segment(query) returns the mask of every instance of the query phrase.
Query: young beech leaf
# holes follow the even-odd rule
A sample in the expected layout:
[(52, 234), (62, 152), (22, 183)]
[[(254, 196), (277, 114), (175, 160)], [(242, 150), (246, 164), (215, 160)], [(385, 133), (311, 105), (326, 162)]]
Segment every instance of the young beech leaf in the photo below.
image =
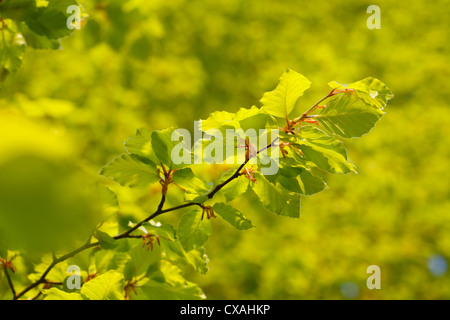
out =
[(95, 237), (99, 242), (102, 249), (114, 249), (117, 245), (117, 241), (109, 235), (106, 233), (99, 230), (97, 230), (94, 235)]
[(142, 242), (138, 242), (133, 248), (128, 251), (131, 259), (127, 263), (125, 267), (125, 279), (128, 280), (132, 277), (136, 277), (141, 276), (148, 273), (149, 269), (153, 265), (158, 264), (161, 258), (161, 248), (156, 239), (154, 239), (152, 247), (147, 245), (143, 247)]
[[(249, 184), (249, 180), (247, 179), (243, 176), (236, 178), (224, 186), (219, 192), (223, 193), (227, 202), (231, 201), (237, 197), (241, 195), (247, 191)], [(229, 170), (223, 174), (220, 179), (220, 183), (222, 183), (232, 176), (235, 172), (235, 170)]]
[(85, 297), (90, 300), (124, 300), (124, 276), (120, 273), (112, 270), (98, 276), (84, 284), (81, 289), (81, 294)]
[(267, 125), (272, 125), (276, 123), (276, 120), (268, 113), (266, 111), (255, 106), (252, 106), (250, 109), (242, 108), (237, 112), (234, 120), (239, 123), (239, 127), (245, 131), (251, 129), (256, 130), (265, 129)]
[(217, 129), (221, 130), (226, 129), (241, 129), (245, 131), (249, 129), (259, 130), (265, 128), (267, 124), (274, 124), (275, 122), (273, 117), (268, 113), (266, 111), (255, 106), (250, 107), (252, 108), (240, 108), (237, 113), (232, 113), (224, 111), (213, 112), (206, 120), (201, 120), (201, 127), (203, 131), (213, 129)]
[(162, 250), (165, 254), (168, 260), (171, 261), (178, 263), (185, 264), (187, 258), (186, 253), (183, 247), (179, 241), (180, 240), (176, 239), (172, 241), (162, 241), (161, 244)]
[(162, 261), (161, 266), (162, 279), (156, 279), (152, 278), (148, 280), (144, 279), (140, 285), (136, 287), (137, 295), (132, 294), (131, 299), (158, 300), (197, 300), (206, 298), (201, 289), (195, 284), (186, 280), (182, 275), (181, 270), (177, 267), (166, 261)]
[(201, 274), (206, 274), (209, 269), (208, 265), (209, 261), (209, 259), (205, 252), (205, 248), (201, 247), (190, 251), (186, 253), (187, 260), (189, 263), (194, 269), (195, 270)]
[(169, 167), (171, 166), (172, 162), (171, 157), (172, 143), (171, 138), (171, 134), (167, 132), (158, 131), (154, 131), (151, 136), (152, 141), (151, 142), (154, 151), (158, 159), (164, 164)]
[(123, 186), (136, 187), (146, 187), (150, 184), (159, 181), (159, 176), (157, 173), (156, 165), (148, 159), (136, 155), (122, 154), (122, 155), (114, 159), (102, 168), (100, 172), (101, 175), (111, 178)]
[(170, 284), (153, 280), (148, 280), (136, 289), (138, 295), (132, 294), (130, 299), (137, 300), (198, 300), (205, 299), (206, 297), (198, 285), (194, 283), (187, 281), (183, 284), (170, 285)]
[(168, 224), (160, 224), (156, 225), (148, 223), (149, 224), (145, 224), (145, 228), (149, 234), (157, 235), (158, 236), (166, 240), (170, 241), (174, 241), (176, 237), (176, 231), (172, 225)]
[(310, 172), (303, 168), (295, 167), (286, 167), (279, 170), (280, 174), (276, 181), (287, 190), (304, 195), (311, 195), (319, 192), (325, 189), (327, 186), (324, 181), (320, 178), (312, 175)]
[(265, 93), (260, 101), (262, 105), (262, 109), (266, 111), (270, 114), (277, 117), (284, 118), (293, 110), (298, 99), (310, 86), (311, 82), (304, 76), (292, 70), (288, 69), (281, 77), (277, 86), (273, 91), (267, 92)]
[(192, 250), (202, 246), (208, 239), (212, 231), (211, 224), (210, 220), (206, 218), (206, 213), (203, 218), (202, 217), (203, 213), (201, 208), (197, 208), (182, 216), (178, 226), (178, 234), (179, 240), (183, 246), (186, 251)]
[(154, 152), (152, 146), (151, 140), (151, 136), (153, 131), (146, 129), (141, 128), (137, 130), (136, 135), (125, 142), (125, 148), (130, 154), (134, 154), (148, 159), (155, 163), (160, 163)]
[(226, 221), (239, 230), (246, 230), (252, 228), (253, 226), (250, 220), (243, 216), (243, 214), (236, 209), (229, 205), (222, 203), (216, 203), (213, 207), (214, 211), (222, 217)]
[(47, 49), (56, 50), (61, 48), (61, 43), (59, 39), (50, 39), (45, 36), (40, 35), (33, 31), (25, 24), (18, 25), (22, 34), (26, 42), (27, 46), (31, 47), (35, 49)]
[(36, 18), (31, 20), (27, 20), (26, 22), (29, 28), (38, 34), (51, 39), (58, 39), (69, 35), (73, 33), (73, 29), (69, 29), (67, 26), (67, 21), (71, 14), (67, 12), (67, 8), (70, 6), (79, 4), (74, 0), (48, 0), (48, 6), (38, 8), (38, 14)]
[(0, 48), (0, 65), (8, 71), (11, 72), (16, 72), (19, 68), (22, 62), (23, 57), (25, 53), (26, 46), (23, 40), (20, 40), (16, 33), (10, 30), (6, 29), (2, 31), (3, 42)]
[(18, 21), (22, 21), (29, 20), (36, 18), (38, 13), (36, 6), (36, 0), (4, 0), (0, 2), (0, 19), (10, 19)]
[(151, 144), (154, 152), (159, 161), (163, 164), (172, 169), (180, 168), (186, 166), (186, 163), (175, 164), (172, 160), (172, 151), (176, 145), (177, 145), (181, 142), (178, 140), (172, 141), (172, 135), (177, 138), (179, 138), (178, 134), (173, 127), (165, 130), (159, 131), (153, 131), (151, 135)]
[(83, 298), (81, 294), (77, 293), (69, 293), (61, 290), (57, 288), (50, 288), (52, 289), (44, 290), (42, 292), (45, 296), (44, 300), (83, 300)]
[(369, 132), (375, 124), (381, 117), (385, 113), (380, 109), (374, 108), (367, 104), (360, 98), (352, 94), (344, 94), (346, 93), (336, 95), (328, 101), (325, 108), (320, 109), (321, 111), (314, 117), (325, 130), (345, 138), (359, 137)]
[(97, 250), (94, 257), (95, 267), (98, 274), (104, 273), (110, 270), (115, 270), (123, 273), (126, 265), (130, 258), (130, 256), (125, 252), (119, 252), (117, 248), (114, 250)]
[(300, 206), (301, 196), (297, 194), (288, 191), (279, 185), (275, 185), (268, 181), (265, 176), (255, 172), (256, 183), (252, 182), (251, 184), (251, 188), (255, 193), (265, 208), (274, 213), (280, 215), (299, 218), (300, 214)]
[(186, 252), (183, 247), (181, 243), (177, 239), (172, 241), (161, 241), (162, 250), (165, 254), (166, 259), (178, 265), (191, 265), (194, 270), (202, 274), (206, 274), (208, 267), (209, 259), (205, 252), (204, 247), (200, 247)]
[(212, 129), (219, 129), (223, 127), (226, 127), (232, 129), (232, 128), (236, 128), (237, 122), (232, 120), (234, 119), (236, 115), (237, 114), (224, 111), (218, 111), (211, 113), (207, 119), (205, 120), (201, 120), (201, 129), (204, 131)]
[(173, 178), (174, 183), (185, 190), (189, 193), (194, 193), (200, 195), (207, 193), (211, 189), (211, 185), (200, 179), (194, 174), (191, 168), (185, 168), (174, 171)]
[[(303, 158), (323, 170), (333, 173), (347, 173), (355, 171), (355, 166), (351, 163), (347, 161), (347, 153), (341, 141), (340, 141), (333, 137), (327, 135), (326, 133), (315, 127), (309, 126), (305, 126), (300, 130), (299, 134), (290, 138), (293, 148), (297, 148), (303, 153)], [(289, 152), (294, 153), (294, 150)]]
[(391, 90), (382, 82), (375, 78), (369, 77), (362, 80), (353, 83), (347, 84), (340, 84), (334, 81), (330, 82), (329, 85), (334, 89), (354, 89), (354, 93), (359, 97), (367, 104), (375, 107), (381, 109), (383, 109), (389, 100), (391, 100), (394, 96)]

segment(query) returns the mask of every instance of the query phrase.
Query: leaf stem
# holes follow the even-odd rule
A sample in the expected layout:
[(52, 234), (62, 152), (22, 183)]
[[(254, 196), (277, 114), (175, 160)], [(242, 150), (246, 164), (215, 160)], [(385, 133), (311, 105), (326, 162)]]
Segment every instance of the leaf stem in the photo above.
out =
[(332, 91), (318, 101), (305, 112), (300, 116), (292, 120), (292, 123), (296, 124), (297, 123), (308, 116), (308, 114), (314, 110), (319, 104), (328, 98), (334, 95), (335, 88)]

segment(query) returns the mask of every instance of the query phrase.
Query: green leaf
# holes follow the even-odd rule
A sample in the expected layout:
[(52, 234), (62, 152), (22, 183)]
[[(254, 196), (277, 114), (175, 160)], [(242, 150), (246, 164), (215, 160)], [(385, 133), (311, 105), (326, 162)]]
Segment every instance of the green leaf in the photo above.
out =
[(174, 130), (175, 129), (171, 128), (166, 130), (160, 131), (153, 131), (151, 136), (152, 142), (151, 140), (152, 147), (157, 157), (161, 163), (172, 169), (179, 168), (187, 165), (182, 163), (178, 165), (174, 164), (172, 160), (172, 150), (177, 143), (182, 143), (177, 140), (171, 141)]
[(197, 209), (197, 208), (183, 215), (179, 223), (178, 230), (178, 234), (179, 240), (183, 246), (186, 251), (192, 250), (202, 246), (208, 239), (212, 231), (211, 224), (210, 220), (206, 218), (206, 213), (202, 221), (202, 209)]
[(189, 263), (194, 269), (195, 270), (201, 274), (206, 274), (209, 269), (208, 264), (209, 263), (209, 259), (205, 252), (204, 246), (190, 251), (186, 254), (187, 259)]
[(251, 183), (252, 189), (255, 193), (264, 207), (270, 211), (280, 215), (292, 217), (300, 217), (300, 206), (301, 196), (297, 194), (289, 192), (283, 188), (277, 185), (277, 186), (271, 183), (262, 175), (258, 173), (255, 173), (256, 183)]
[[(171, 239), (163, 238), (170, 241), (161, 241), (162, 252), (164, 252), (165, 256), (168, 260), (180, 265), (190, 264), (196, 271), (202, 274), (206, 273), (208, 269), (208, 264), (209, 260), (207, 256), (203, 247), (196, 248), (186, 253), (182, 245), (179, 240), (174, 237)], [(164, 226), (170, 226), (168, 225), (161, 225)]]
[(12, 72), (16, 72), (19, 68), (22, 62), (26, 47), (25, 43), (20, 35), (16, 33), (12, 32), (8, 30), (4, 30), (3, 32), (4, 41), (0, 48), (0, 65), (4, 67), (7, 71)]
[[(213, 132), (215, 133), (209, 132), (209, 135), (202, 139), (197, 140), (193, 149), (193, 154), (196, 162), (200, 159), (201, 163), (205, 163), (209, 164), (216, 163), (223, 163), (225, 162), (232, 163), (236, 156), (235, 149), (233, 145), (227, 146), (226, 135), (225, 133), (218, 131)], [(227, 157), (227, 147), (231, 149), (233, 153)]]
[(218, 111), (211, 113), (207, 119), (201, 121), (201, 127), (203, 131), (214, 129), (238, 129), (240, 128), (245, 131), (249, 129), (260, 130), (258, 129), (263, 129), (269, 124), (275, 124), (274, 120), (266, 111), (255, 106), (250, 107), (252, 108), (240, 108), (237, 113), (232, 113), (224, 111)]
[(152, 146), (151, 138), (153, 131), (146, 129), (141, 128), (137, 130), (136, 135), (125, 142), (125, 147), (128, 153), (137, 155), (148, 159), (157, 164), (159, 161), (154, 152)]
[(233, 121), (237, 114), (224, 111), (216, 111), (212, 113), (211, 113), (207, 119), (205, 120), (201, 120), (201, 127), (202, 131), (204, 131), (212, 129), (219, 129), (223, 127), (234, 128), (236, 128), (237, 122)]
[(47, 290), (41, 290), (45, 297), (44, 300), (83, 300), (82, 295), (78, 293), (68, 293), (56, 288), (52, 288)]
[(317, 177), (312, 175), (310, 172), (303, 168), (293, 167), (287, 167), (285, 168), (280, 168), (280, 175), (277, 180), (285, 189), (293, 192), (305, 195), (311, 195), (319, 192), (323, 190), (327, 187), (323, 180)]
[(174, 262), (178, 264), (186, 264), (187, 262), (187, 255), (182, 245), (177, 238), (176, 240), (170, 241), (162, 241), (161, 244), (162, 249), (161, 249), (165, 254), (168, 260)]
[(360, 98), (352, 94), (339, 94), (330, 99), (325, 108), (321, 109), (320, 113), (314, 117), (324, 129), (345, 138), (359, 137), (369, 132), (375, 124), (381, 117), (384, 113), (382, 110), (369, 106)]
[(156, 280), (151, 279), (141, 284), (137, 289), (137, 295), (132, 294), (131, 298), (136, 300), (140, 299), (147, 300), (194, 300), (205, 299), (205, 296), (201, 289), (195, 284), (184, 279), (179, 268), (166, 261), (162, 261), (161, 266), (161, 271), (164, 277), (164, 281)]
[(113, 270), (112, 270), (98, 276), (84, 284), (81, 289), (81, 294), (91, 300), (124, 300), (124, 278), (122, 274)]
[(304, 91), (310, 87), (311, 82), (304, 76), (292, 70), (288, 69), (281, 77), (275, 90), (265, 93), (261, 99), (262, 109), (266, 111), (270, 114), (277, 117), (284, 118), (293, 110), (299, 97), (303, 95)]
[(138, 299), (146, 300), (197, 300), (206, 299), (201, 289), (195, 284), (191, 282), (186, 281), (186, 283), (182, 285), (171, 286), (165, 283), (161, 283), (153, 280), (149, 280), (149, 281), (142, 285), (137, 289), (137, 295), (132, 294), (132, 300), (140, 300)]
[(158, 182), (160, 178), (157, 172), (156, 165), (148, 159), (140, 157), (136, 155), (122, 154), (122, 155), (114, 159), (102, 168), (100, 172), (101, 175), (111, 178), (122, 185), (132, 187), (145, 187), (152, 183)]
[(153, 131), (151, 136), (152, 140), (151, 142), (155, 153), (157, 157), (161, 162), (169, 167), (171, 166), (172, 162), (171, 158), (172, 142), (169, 134), (159, 131)]
[(23, 21), (32, 19), (36, 17), (37, 13), (36, 3), (35, 0), (4, 0), (0, 2), (0, 18), (5, 19), (10, 19), (18, 21)]
[(222, 217), (226, 221), (239, 230), (246, 230), (252, 228), (253, 226), (250, 220), (243, 216), (243, 214), (236, 209), (229, 205), (222, 203), (216, 203), (213, 207), (214, 211)]
[(50, 39), (45, 36), (37, 34), (37, 33), (31, 30), (30, 29), (26, 24), (21, 24), (20, 27), (21, 32), (28, 46), (33, 48), (36, 49), (47, 49), (54, 50), (61, 49), (61, 44), (59, 39)]
[(129, 253), (124, 252), (120, 252), (116, 250), (99, 250), (95, 252), (95, 264), (96, 270), (98, 274), (106, 272), (110, 270), (115, 270), (123, 273), (126, 265), (130, 259)]
[[(243, 194), (247, 191), (249, 184), (249, 180), (244, 177), (245, 176), (241, 176), (237, 178), (236, 178), (230, 182), (225, 185), (219, 192), (224, 194), (225, 198), (227, 202), (231, 201), (237, 197)], [(225, 181), (232, 176), (235, 172), (235, 170), (229, 170), (222, 175), (220, 181), (221, 183)]]
[(176, 231), (172, 225), (168, 224), (162, 224), (154, 225), (149, 223), (145, 225), (145, 228), (148, 233), (151, 234), (157, 235), (162, 238), (166, 240), (173, 241), (176, 239)]
[(329, 85), (333, 88), (341, 89), (346, 88), (355, 90), (355, 94), (363, 100), (367, 104), (382, 109), (386, 106), (387, 102), (392, 99), (394, 95), (390, 89), (382, 82), (375, 78), (369, 77), (362, 80), (353, 83), (347, 84), (340, 84), (334, 81), (330, 82)]
[(174, 183), (183, 188), (186, 192), (201, 195), (206, 193), (210, 190), (212, 186), (204, 181), (198, 178), (193, 172), (191, 168), (185, 168), (177, 170), (173, 173), (173, 179)]
[(137, 277), (148, 273), (149, 268), (154, 264), (158, 264), (161, 258), (161, 250), (160, 246), (154, 238), (153, 249), (151, 249), (151, 246), (142, 246), (141, 243), (135, 246), (128, 252), (131, 258), (128, 262), (125, 268), (126, 278), (127, 280), (132, 277)]
[(106, 249), (106, 250), (110, 249), (114, 249), (117, 245), (117, 241), (109, 235), (107, 233), (97, 230), (95, 233), (95, 237), (99, 242), (102, 249)]
[(261, 129), (265, 129), (267, 125), (274, 125), (276, 122), (274, 118), (269, 115), (266, 111), (255, 106), (248, 109), (244, 108), (239, 109), (234, 120), (239, 123), (239, 127), (245, 131), (249, 129), (259, 130)]
[(333, 173), (347, 173), (355, 171), (355, 166), (351, 163), (347, 161), (347, 155), (346, 150), (341, 141), (327, 135), (326, 133), (315, 127), (309, 126), (303, 126), (298, 135), (299, 137), (296, 141), (297, 145), (303, 153), (305, 159), (310, 161), (315, 165), (321, 169)]
[[(173, 169), (177, 168), (181, 168), (193, 162), (191, 153), (184, 144), (187, 142), (183, 139), (188, 139), (188, 137), (183, 137), (183, 134), (173, 128), (161, 131), (152, 131), (145, 129), (139, 129), (134, 137), (126, 141), (125, 147), (129, 153), (138, 155), (148, 159), (157, 164), (163, 163), (165, 165)], [(172, 152), (177, 153), (177, 156), (183, 157), (179, 160), (183, 163), (175, 164), (172, 160)], [(180, 151), (184, 153), (183, 155), (179, 155)], [(174, 141), (171, 140), (173, 136)], [(182, 147), (180, 150), (180, 143)]]
[(73, 33), (73, 30), (67, 27), (67, 21), (71, 14), (72, 13), (67, 13), (67, 8), (72, 5), (78, 5), (77, 1), (71, 0), (48, 0), (49, 2), (47, 7), (42, 7), (38, 9), (39, 14), (37, 18), (32, 20), (27, 20), (26, 22), (30, 29), (38, 34), (46, 37), (52, 39), (58, 39), (69, 35)]

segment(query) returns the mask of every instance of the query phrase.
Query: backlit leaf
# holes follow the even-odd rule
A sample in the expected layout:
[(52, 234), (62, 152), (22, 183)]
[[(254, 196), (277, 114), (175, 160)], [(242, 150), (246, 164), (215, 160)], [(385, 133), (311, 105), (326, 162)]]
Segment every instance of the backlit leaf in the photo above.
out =
[(240, 212), (236, 209), (227, 204), (221, 203), (216, 203), (213, 207), (215, 213), (219, 215), (226, 221), (239, 230), (246, 230), (252, 228), (253, 226), (250, 220), (249, 220)]
[(182, 216), (178, 228), (178, 237), (184, 248), (187, 251), (200, 247), (207, 241), (212, 231), (211, 224), (210, 220), (206, 218), (206, 212), (202, 221), (202, 209), (195, 209)]
[(199, 195), (207, 193), (211, 189), (211, 185), (200, 179), (194, 174), (191, 168), (185, 168), (174, 171), (173, 178), (174, 183), (188, 192), (191, 193), (199, 194)]
[(157, 172), (155, 164), (149, 160), (136, 155), (122, 154), (122, 155), (114, 159), (102, 168), (100, 172), (101, 175), (111, 178), (122, 185), (132, 187), (145, 187), (152, 183), (159, 181), (160, 178)]
[(68, 293), (61, 290), (57, 288), (50, 288), (52, 289), (44, 290), (42, 291), (45, 297), (44, 300), (83, 300), (82, 295), (78, 293)]
[(84, 284), (81, 289), (81, 294), (87, 298), (91, 300), (124, 300), (124, 279), (123, 274), (112, 270), (98, 276)]
[(273, 91), (267, 92), (264, 95), (261, 100), (262, 108), (270, 114), (277, 117), (285, 118), (294, 108), (298, 98), (303, 95), (304, 91), (310, 87), (311, 82), (304, 76), (292, 70), (288, 69), (281, 77), (277, 86)]
[(382, 110), (369, 106), (360, 98), (352, 94), (347, 94), (338, 94), (329, 100), (326, 105), (327, 107), (322, 109), (318, 115), (314, 117), (325, 130), (345, 138), (359, 137), (369, 132), (384, 113)]
[(251, 187), (265, 208), (274, 213), (285, 216), (294, 217), (300, 217), (300, 206), (301, 196), (294, 193), (290, 193), (286, 190), (281, 187), (275, 185), (270, 182), (262, 175), (258, 173), (255, 173), (256, 183), (251, 182)]

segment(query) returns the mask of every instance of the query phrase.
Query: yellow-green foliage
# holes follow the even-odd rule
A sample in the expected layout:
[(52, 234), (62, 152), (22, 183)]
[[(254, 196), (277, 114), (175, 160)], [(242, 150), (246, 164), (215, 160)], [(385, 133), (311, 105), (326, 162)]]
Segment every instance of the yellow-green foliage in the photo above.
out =
[[(89, 16), (81, 29), (62, 41), (63, 50), (26, 50), (21, 67), (7, 78), (0, 93), (0, 126), (0, 134), (0, 166), (12, 151), (56, 162), (68, 161), (76, 168), (65, 175), (80, 171), (94, 176), (103, 165), (123, 151), (123, 141), (133, 136), (137, 128), (162, 129), (173, 126), (193, 129), (193, 120), (204, 119), (215, 110), (235, 111), (253, 105), (265, 92), (273, 89), (280, 74), (289, 67), (307, 76), (314, 84), (299, 100), (293, 114), (298, 116), (329, 91), (328, 82), (348, 83), (371, 76), (380, 79), (390, 87), (396, 96), (386, 108), (387, 113), (366, 137), (344, 141), (358, 174), (338, 175), (322, 174), (330, 189), (303, 199), (300, 219), (276, 216), (268, 212), (248, 193), (232, 201), (256, 227), (241, 232), (218, 220), (211, 221), (213, 230), (206, 247), (210, 261), (208, 274), (202, 276), (186, 268), (185, 277), (200, 286), (208, 298), (215, 299), (413, 299), (450, 299), (450, 271), (436, 277), (429, 270), (431, 257), (450, 259), (450, 148), (450, 116), (448, 103), (450, 90), (450, 46), (448, 42), (450, 13), (447, 1), (377, 1), (381, 11), (381, 30), (369, 30), (366, 25), (368, 3), (351, 1), (197, 0), (103, 0), (79, 0)], [(123, 217), (144, 218), (158, 206), (160, 186), (134, 193), (105, 180), (117, 193)], [(370, 290), (366, 288), (367, 266), (376, 264), (381, 267), (381, 290)], [(198, 175), (216, 180), (226, 168), (212, 166)], [(349, 283), (355, 283), (360, 289), (345, 297), (342, 289)], [(179, 212), (160, 217), (162, 221), (177, 223)], [(0, 297), (11, 297), (4, 280), (0, 288)], [(32, 267), (17, 257), (16, 268)], [(13, 279), (25, 282), (25, 273), (18, 272)], [(79, 239), (82, 243), (87, 237), (84, 229)], [(20, 146), (13, 146), (7, 141), (16, 141)]]

